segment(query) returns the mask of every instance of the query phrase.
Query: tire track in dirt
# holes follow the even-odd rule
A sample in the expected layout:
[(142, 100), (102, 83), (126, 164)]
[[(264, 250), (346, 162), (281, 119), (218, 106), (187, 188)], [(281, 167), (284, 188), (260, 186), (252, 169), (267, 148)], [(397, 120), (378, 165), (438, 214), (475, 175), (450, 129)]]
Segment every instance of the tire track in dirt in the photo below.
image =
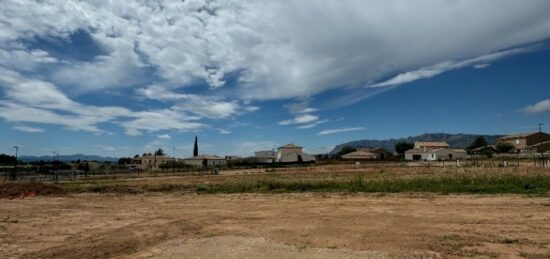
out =
[(133, 253), (158, 244), (163, 242), (184, 236), (192, 237), (200, 233), (201, 226), (182, 220), (159, 223), (154, 223), (136, 224), (100, 233), (84, 238), (78, 238), (65, 242), (61, 245), (35, 252), (24, 254), (20, 258), (108, 258), (120, 256)]

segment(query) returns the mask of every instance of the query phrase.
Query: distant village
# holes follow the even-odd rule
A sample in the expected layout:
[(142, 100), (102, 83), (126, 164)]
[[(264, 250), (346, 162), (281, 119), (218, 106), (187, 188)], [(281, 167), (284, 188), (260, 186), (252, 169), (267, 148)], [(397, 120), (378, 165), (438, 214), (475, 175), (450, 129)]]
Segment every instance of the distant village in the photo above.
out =
[(450, 146), (447, 142), (437, 141), (409, 143), (405, 142), (397, 143), (395, 147), (395, 153), (380, 147), (354, 147), (346, 146), (334, 154), (309, 154), (305, 152), (303, 147), (295, 143), (291, 143), (280, 146), (275, 146), (270, 150), (260, 150), (254, 151), (254, 156), (248, 157), (232, 156), (228, 155), (223, 157), (212, 154), (200, 154), (199, 149), (199, 140), (195, 137), (193, 156), (182, 158), (166, 155), (163, 150), (159, 149), (152, 153), (147, 153), (119, 159), (117, 163), (94, 161), (77, 161), (63, 162), (53, 158), (49, 161), (36, 161), (22, 164), (15, 156), (0, 155), (0, 171), (11, 172), (14, 164), (20, 164), (19, 171), (32, 170), (48, 174), (53, 171), (74, 170), (81, 172), (97, 171), (132, 172), (167, 170), (180, 171), (214, 168), (243, 167), (289, 166), (336, 162), (343, 163), (366, 163), (370, 161), (416, 161), (420, 162), (441, 161), (452, 161), (477, 158), (486, 159), (495, 156), (511, 156), (518, 159), (523, 158), (542, 157), (550, 155), (550, 134), (541, 131), (537, 132), (510, 135), (498, 138), (497, 143), (491, 145), (486, 143), (483, 137), (476, 138), (468, 148), (459, 148)]
[(276, 147), (271, 150), (263, 150), (255, 151), (253, 157), (246, 158), (235, 156), (227, 156), (223, 157), (209, 154), (199, 154), (197, 138), (195, 140), (194, 156), (181, 159), (160, 154), (146, 154), (134, 157), (129, 164), (134, 167), (145, 170), (155, 170), (171, 164), (180, 164), (197, 167), (207, 167), (222, 166), (232, 162), (239, 164), (290, 164), (313, 163), (317, 160), (324, 160), (333, 159), (345, 161), (377, 161), (403, 159), (410, 161), (441, 161), (462, 160), (469, 156), (474, 157), (492, 156), (494, 154), (512, 154), (526, 156), (538, 153), (550, 152), (550, 134), (540, 131), (541, 132), (526, 133), (510, 135), (499, 138), (497, 144), (489, 145), (482, 139), (476, 139), (468, 149), (452, 147), (447, 142), (430, 142), (398, 143), (395, 152), (391, 152), (379, 147), (345, 147), (336, 155), (320, 154), (316, 155), (305, 153), (302, 146), (292, 143)]

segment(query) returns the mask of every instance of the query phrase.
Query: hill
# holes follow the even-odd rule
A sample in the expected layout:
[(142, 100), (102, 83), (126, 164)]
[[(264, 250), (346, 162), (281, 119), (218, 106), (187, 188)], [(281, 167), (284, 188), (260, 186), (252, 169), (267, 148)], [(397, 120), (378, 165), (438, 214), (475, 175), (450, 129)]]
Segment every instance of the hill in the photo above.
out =
[(502, 136), (498, 135), (488, 135), (466, 134), (458, 134), (436, 133), (428, 133), (420, 135), (404, 138), (381, 140), (371, 140), (367, 139), (354, 141), (341, 144), (336, 146), (329, 154), (334, 154), (340, 151), (344, 146), (359, 147), (381, 147), (391, 152), (395, 152), (395, 144), (404, 141), (413, 143), (419, 141), (446, 141), (451, 147), (458, 148), (465, 148), (471, 144), (476, 137), (480, 136), (484, 137), (488, 144), (492, 144), (496, 143), (497, 138)]
[[(94, 155), (75, 154), (71, 155), (60, 155), (56, 156), (56, 160), (67, 162), (79, 160), (83, 161), (85, 160), (90, 161), (94, 161), (103, 162), (108, 161), (113, 162), (118, 161), (118, 158), (110, 157), (105, 157)], [(38, 161), (42, 160), (44, 161), (48, 161), (52, 160), (52, 156), (21, 156), (20, 155), (19, 160), (26, 162)]]

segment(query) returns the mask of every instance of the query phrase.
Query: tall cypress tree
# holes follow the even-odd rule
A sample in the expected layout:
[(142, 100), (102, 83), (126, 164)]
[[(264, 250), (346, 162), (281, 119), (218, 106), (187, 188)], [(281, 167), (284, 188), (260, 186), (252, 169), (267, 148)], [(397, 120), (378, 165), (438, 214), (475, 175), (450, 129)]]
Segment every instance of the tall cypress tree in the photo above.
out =
[(193, 152), (193, 156), (195, 157), (198, 156), (199, 152), (198, 151), (198, 139), (196, 135), (195, 140)]

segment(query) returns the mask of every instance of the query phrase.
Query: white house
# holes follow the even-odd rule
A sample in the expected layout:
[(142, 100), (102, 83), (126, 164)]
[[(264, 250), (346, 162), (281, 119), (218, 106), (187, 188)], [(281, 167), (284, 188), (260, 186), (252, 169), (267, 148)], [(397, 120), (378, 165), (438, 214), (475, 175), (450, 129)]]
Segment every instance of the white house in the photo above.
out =
[(432, 150), (427, 152), (426, 160), (430, 161), (451, 160), (463, 159), (467, 157), (467, 154), (466, 150), (462, 149), (456, 149), (440, 148), (442, 149), (438, 149)]
[(315, 157), (311, 155), (307, 154), (303, 152), (303, 147), (291, 143), (277, 148), (277, 154), (276, 161), (279, 162), (296, 162), (301, 161), (306, 162), (315, 161)]
[(256, 161), (259, 163), (273, 163), (277, 157), (277, 153), (274, 151), (256, 151), (255, 154)]

